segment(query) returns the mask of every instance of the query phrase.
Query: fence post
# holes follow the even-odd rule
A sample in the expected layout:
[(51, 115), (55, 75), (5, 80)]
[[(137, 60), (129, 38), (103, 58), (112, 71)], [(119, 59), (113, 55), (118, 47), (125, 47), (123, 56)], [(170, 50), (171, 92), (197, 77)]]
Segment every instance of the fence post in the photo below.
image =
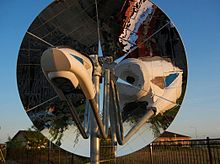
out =
[(210, 141), (209, 137), (207, 137), (207, 145), (208, 151), (210, 162), (210, 164), (214, 163), (212, 161), (212, 156), (211, 151), (210, 144), (209, 140)]
[(72, 152), (71, 157), (71, 164), (75, 163), (74, 162), (74, 157)]
[(48, 149), (47, 154), (48, 152), (47, 161), (48, 159), (48, 164), (50, 163), (50, 153), (51, 145), (51, 141), (48, 140)]
[(153, 144), (151, 142), (150, 147), (150, 156), (151, 164), (153, 164)]
[(27, 148), (25, 149), (26, 151), (26, 162), (30, 162), (28, 161), (29, 159), (29, 153), (28, 155), (29, 152)]

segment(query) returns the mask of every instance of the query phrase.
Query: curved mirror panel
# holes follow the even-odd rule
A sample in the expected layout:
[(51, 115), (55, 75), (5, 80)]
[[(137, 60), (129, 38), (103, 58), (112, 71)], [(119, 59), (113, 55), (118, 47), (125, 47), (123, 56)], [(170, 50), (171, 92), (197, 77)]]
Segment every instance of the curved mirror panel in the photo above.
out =
[[(180, 37), (175, 27), (169, 18), (154, 4), (147, 0), (127, 0), (123, 1), (107, 0), (98, 0), (99, 29), (97, 23), (95, 4), (95, 0), (66, 0), (64, 1), (54, 1), (36, 17), (25, 35), (20, 47), (17, 64), (17, 80), (20, 97), (26, 112), (36, 127), (47, 137), (62, 148), (78, 155), (89, 157), (89, 150), (90, 140), (82, 137), (73, 119), (70, 107), (66, 101), (61, 101), (53, 88), (43, 74), (40, 63), (43, 52), (51, 47), (58, 47), (62, 46), (71, 48), (87, 56), (98, 53), (101, 50), (97, 47), (100, 43), (103, 56), (112, 56), (114, 60), (114, 68), (113, 75), (116, 80), (116, 86), (119, 97), (118, 99), (123, 123), (124, 135), (136, 125), (146, 113), (148, 109), (152, 107), (156, 109), (156, 115), (151, 119), (124, 145), (117, 145), (117, 149), (116, 156), (122, 156), (138, 150), (149, 144), (161, 134), (168, 127), (175, 117), (179, 109), (183, 99), (186, 87), (187, 75), (187, 64), (184, 47)], [(80, 87), (72, 90), (68, 91), (69, 83), (65, 81), (65, 85), (61, 87), (67, 88), (66, 97), (71, 104), (76, 110), (80, 120), (80, 124), (84, 127), (87, 133), (89, 126), (88, 119), (87, 101)], [(83, 64), (84, 62), (73, 54), (69, 54)], [(54, 83), (59, 84), (63, 79), (56, 79)], [(100, 33), (98, 38), (97, 28)]]

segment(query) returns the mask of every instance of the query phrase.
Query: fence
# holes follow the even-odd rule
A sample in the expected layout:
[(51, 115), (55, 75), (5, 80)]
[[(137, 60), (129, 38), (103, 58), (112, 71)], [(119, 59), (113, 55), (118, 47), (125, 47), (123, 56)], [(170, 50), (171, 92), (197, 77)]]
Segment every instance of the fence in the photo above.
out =
[[(126, 156), (115, 158), (117, 159), (112, 159), (100, 161), (100, 163), (112, 163), (123, 164), (132, 163), (136, 164), (140, 163), (159, 164), (177, 164), (175, 163), (182, 164), (194, 163), (205, 164), (220, 164), (220, 139), (211, 139), (207, 138), (207, 139), (176, 141), (171, 141), (155, 142), (148, 146), (136, 152)], [(52, 150), (47, 148), (39, 150), (14, 149), (7, 150), (7, 155), (6, 160), (13, 160), (19, 163), (30, 164), (45, 163), (62, 164), (81, 163), (85, 163), (89, 162), (89, 159), (74, 155), (63, 150), (55, 146)], [(103, 154), (103, 152), (100, 153)]]
[(182, 164), (192, 164), (196, 163), (203, 164), (219, 164), (220, 162), (220, 139), (212, 139), (206, 138), (208, 139), (191, 140), (167, 141), (159, 142), (155, 142), (139, 151), (127, 156), (118, 158), (116, 163), (126, 163), (126, 161), (129, 161), (129, 163), (141, 163), (162, 164), (177, 164), (175, 163)]
[(64, 164), (81, 164), (88, 162), (88, 159), (86, 158), (75, 155), (63, 150), (63, 149), (57, 147), (53, 149), (44, 148), (46, 149), (38, 149), (40, 150), (34, 149), (26, 149), (22, 148), (12, 149), (7, 150), (6, 162), (7, 161), (14, 161), (20, 164)]

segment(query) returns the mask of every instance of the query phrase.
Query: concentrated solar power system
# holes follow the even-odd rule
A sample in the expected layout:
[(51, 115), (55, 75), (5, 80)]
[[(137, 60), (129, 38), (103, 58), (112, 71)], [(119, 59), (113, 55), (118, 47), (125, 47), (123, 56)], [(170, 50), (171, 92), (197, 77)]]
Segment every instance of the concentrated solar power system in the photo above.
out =
[(25, 111), (33, 123), (44, 136), (65, 150), (81, 156), (90, 157), (91, 163), (100, 163), (100, 140), (108, 139), (115, 157), (122, 156), (132, 153), (148, 145), (163, 133), (169, 126), (174, 119), (179, 110), (185, 94), (187, 79), (187, 61), (184, 47), (179, 34), (173, 23), (162, 10), (149, 0), (57, 0), (53, 2), (36, 17), (28, 29), (23, 39), (19, 52), (17, 64), (17, 80), (20, 97)]

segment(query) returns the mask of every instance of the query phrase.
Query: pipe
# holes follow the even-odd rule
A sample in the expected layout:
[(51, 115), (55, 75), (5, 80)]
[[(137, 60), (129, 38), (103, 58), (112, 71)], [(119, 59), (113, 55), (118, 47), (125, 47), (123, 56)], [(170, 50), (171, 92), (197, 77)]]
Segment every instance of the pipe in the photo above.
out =
[(85, 130), (82, 125), (80, 121), (80, 119), (77, 113), (76, 114), (76, 110), (74, 106), (71, 101), (69, 101), (66, 97), (66, 101), (69, 107), (69, 110), (72, 117), (75, 123), (84, 139), (88, 139), (88, 135), (86, 134)]
[(123, 131), (123, 125), (122, 120), (121, 113), (119, 105), (119, 96), (116, 89), (114, 81), (112, 79), (111, 84), (112, 94), (114, 105), (113, 110), (113, 115), (114, 119), (113, 119), (115, 127), (116, 134), (117, 140), (120, 145), (124, 145), (134, 134), (138, 132), (138, 131), (148, 120), (154, 116), (155, 116), (156, 112), (156, 108), (153, 107), (148, 109), (147, 113), (143, 116), (135, 126), (127, 133), (125, 137), (124, 138)]

